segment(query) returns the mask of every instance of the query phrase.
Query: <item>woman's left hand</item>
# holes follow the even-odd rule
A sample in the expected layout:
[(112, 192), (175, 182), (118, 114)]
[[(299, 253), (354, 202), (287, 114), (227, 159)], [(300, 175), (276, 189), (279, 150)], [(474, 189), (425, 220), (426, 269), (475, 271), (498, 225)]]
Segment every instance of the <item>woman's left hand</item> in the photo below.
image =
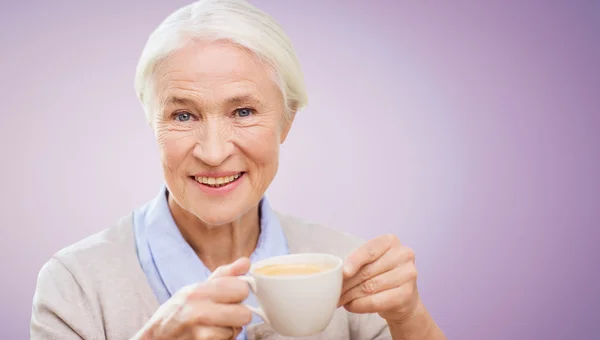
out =
[(405, 321), (413, 315), (420, 303), (416, 282), (417, 276), (414, 253), (410, 248), (402, 245), (397, 237), (393, 235), (384, 235), (376, 238), (364, 244), (349, 255), (344, 264), (344, 281), (339, 306), (344, 306), (347, 311), (354, 313), (377, 313), (387, 321), (396, 323)]

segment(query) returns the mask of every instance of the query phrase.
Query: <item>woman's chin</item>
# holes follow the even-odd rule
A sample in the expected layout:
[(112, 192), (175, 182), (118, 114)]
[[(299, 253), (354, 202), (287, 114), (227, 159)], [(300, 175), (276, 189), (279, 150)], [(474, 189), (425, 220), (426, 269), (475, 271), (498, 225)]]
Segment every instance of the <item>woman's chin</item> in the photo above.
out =
[(227, 212), (220, 214), (212, 212), (210, 215), (200, 214), (196, 215), (203, 223), (206, 227), (211, 228), (217, 228), (231, 223), (239, 219), (240, 215)]
[(238, 202), (229, 202), (225, 203), (221, 202), (207, 202), (205, 201), (192, 208), (190, 212), (194, 215), (204, 224), (208, 227), (217, 227), (237, 221), (243, 216), (246, 211)]

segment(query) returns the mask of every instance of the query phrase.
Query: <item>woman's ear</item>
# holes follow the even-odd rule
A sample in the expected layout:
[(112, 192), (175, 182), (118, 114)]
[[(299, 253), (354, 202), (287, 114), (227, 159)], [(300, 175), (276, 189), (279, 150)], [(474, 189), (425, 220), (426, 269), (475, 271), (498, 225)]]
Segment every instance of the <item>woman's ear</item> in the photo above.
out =
[(293, 110), (286, 114), (284, 118), (283, 119), (281, 135), (280, 139), (280, 143), (283, 144), (285, 141), (287, 137), (292, 125), (296, 114), (296, 110)]

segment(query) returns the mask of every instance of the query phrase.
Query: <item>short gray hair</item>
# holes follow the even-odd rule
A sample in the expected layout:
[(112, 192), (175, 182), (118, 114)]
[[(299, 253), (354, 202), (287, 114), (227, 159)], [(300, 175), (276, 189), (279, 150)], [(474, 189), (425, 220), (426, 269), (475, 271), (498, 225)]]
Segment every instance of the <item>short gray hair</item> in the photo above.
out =
[(288, 115), (306, 106), (308, 102), (303, 73), (289, 37), (272, 17), (243, 0), (199, 0), (176, 11), (167, 17), (151, 34), (143, 50), (137, 66), (135, 80), (135, 90), (146, 112), (149, 121), (155, 101), (152, 83), (158, 65), (176, 50), (183, 47), (191, 40), (213, 41), (220, 40), (230, 41), (247, 49), (270, 66), (274, 74), (272, 75), (282, 94), (286, 111)]

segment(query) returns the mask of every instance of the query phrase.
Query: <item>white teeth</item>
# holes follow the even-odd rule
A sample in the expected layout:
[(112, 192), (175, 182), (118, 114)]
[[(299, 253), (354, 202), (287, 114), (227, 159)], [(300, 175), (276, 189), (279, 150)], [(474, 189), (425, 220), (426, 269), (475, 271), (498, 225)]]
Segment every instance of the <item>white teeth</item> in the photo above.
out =
[(218, 187), (225, 185), (237, 179), (241, 176), (241, 173), (238, 173), (238, 174), (230, 176), (220, 177), (217, 178), (213, 177), (204, 177), (206, 176), (199, 177), (195, 177), (195, 180), (200, 183), (211, 186)]

